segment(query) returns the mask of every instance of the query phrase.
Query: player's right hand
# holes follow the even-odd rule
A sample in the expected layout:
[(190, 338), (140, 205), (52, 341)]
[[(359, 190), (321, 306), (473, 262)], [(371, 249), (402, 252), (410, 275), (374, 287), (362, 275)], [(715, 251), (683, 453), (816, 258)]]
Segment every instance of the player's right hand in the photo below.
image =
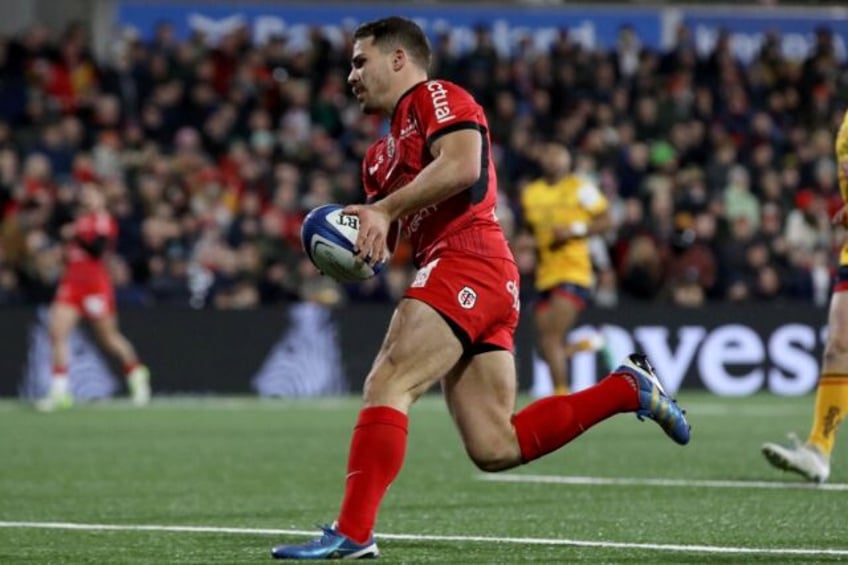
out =
[(355, 253), (363, 260), (373, 266), (386, 260), (389, 256), (387, 240), (391, 225), (389, 215), (378, 204), (349, 205), (343, 209), (343, 214), (356, 215), (359, 219), (359, 232), (355, 247)]

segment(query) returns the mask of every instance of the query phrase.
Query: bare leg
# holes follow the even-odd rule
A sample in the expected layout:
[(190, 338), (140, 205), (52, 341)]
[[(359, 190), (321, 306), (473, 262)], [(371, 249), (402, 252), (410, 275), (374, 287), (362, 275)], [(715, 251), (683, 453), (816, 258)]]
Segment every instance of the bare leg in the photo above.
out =
[(549, 369), (556, 395), (568, 393), (567, 364), (568, 359), (577, 349), (564, 343), (565, 336), (573, 326), (580, 311), (575, 304), (566, 298), (553, 293), (547, 303), (536, 310), (535, 315), (535, 322), (540, 352)]
[(338, 531), (359, 543), (366, 543), (371, 535), (379, 507), (386, 490), (399, 472), (405, 457), (407, 429), (407, 411), (412, 403), (451, 370), (463, 354), (461, 344), (443, 318), (431, 306), (416, 300), (404, 299), (398, 306), (390, 324), (387, 335), (365, 383), (363, 405), (352, 437), (348, 463), (345, 493), (338, 520)]
[(830, 457), (834, 448), (836, 433), (848, 410), (848, 335), (848, 292), (840, 291), (832, 295), (828, 317), (828, 335), (823, 358), (822, 369), (816, 392), (812, 424), (806, 442), (802, 443), (794, 434), (790, 434), (790, 445), (769, 442), (763, 444), (761, 450), (768, 461), (778, 469), (795, 472), (813, 482), (824, 482), (830, 477)]
[(568, 395), (556, 395), (538, 400), (514, 414), (516, 390), (515, 366), (512, 354), (506, 351), (494, 351), (477, 355), (455, 368), (445, 380), (444, 387), (447, 403), (470, 458), (482, 470), (491, 472), (505, 470), (541, 457), (565, 445), (594, 425), (618, 413), (634, 411), (639, 408), (639, 398), (632, 377), (616, 373), (609, 376), (593, 387)]
[(151, 394), (149, 369), (140, 363), (134, 348), (130, 341), (119, 331), (116, 314), (112, 313), (105, 316), (91, 320), (91, 324), (100, 342), (105, 349), (121, 361), (127, 383), (133, 403), (139, 407), (148, 404)]
[(511, 468), (521, 463), (521, 452), (512, 422), (516, 399), (517, 382), (513, 355), (506, 351), (495, 351), (475, 356), (469, 360), (463, 360), (448, 376), (443, 383), (445, 399), (470, 458), (481, 470), (496, 471)]
[(821, 376), (817, 387), (814, 418), (808, 441), (822, 452), (828, 458), (833, 450), (836, 433), (848, 410), (848, 334), (848, 292), (835, 292), (831, 299), (828, 321), (828, 335), (824, 353)]
[(69, 344), (70, 336), (79, 319), (79, 312), (72, 306), (61, 303), (56, 303), (51, 306), (48, 319), (48, 330), (51, 346), (52, 363), (54, 371), (58, 368), (64, 369), (65, 374), (66, 373), (70, 355), (69, 350)]
[(138, 363), (138, 359), (134, 348), (128, 339), (119, 331), (116, 314), (109, 314), (89, 321), (99, 341), (106, 351), (118, 358), (124, 368), (131, 367)]
[(48, 318), (48, 331), (51, 347), (52, 376), (50, 385), (47, 395), (38, 401), (37, 408), (44, 411), (50, 411), (60, 408), (70, 407), (73, 401), (68, 380), (68, 366), (70, 358), (69, 346), (70, 336), (79, 319), (79, 313), (75, 307), (62, 303), (55, 303), (51, 306)]

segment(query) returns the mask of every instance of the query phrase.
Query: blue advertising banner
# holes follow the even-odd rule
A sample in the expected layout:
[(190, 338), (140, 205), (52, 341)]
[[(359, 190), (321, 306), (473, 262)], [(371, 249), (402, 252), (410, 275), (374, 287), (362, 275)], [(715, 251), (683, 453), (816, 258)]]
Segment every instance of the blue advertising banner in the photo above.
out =
[(780, 35), (783, 54), (789, 59), (802, 60), (810, 54), (815, 44), (815, 31), (819, 28), (829, 29), (833, 34), (837, 58), (844, 62), (847, 56), (846, 49), (848, 42), (848, 10), (833, 8), (829, 9), (782, 10), (768, 9), (753, 11), (743, 9), (730, 11), (684, 9), (682, 21), (690, 28), (697, 52), (702, 56), (711, 52), (722, 29), (729, 31), (732, 50), (743, 63), (748, 63), (756, 56), (767, 32), (774, 31)]
[(117, 24), (134, 28), (145, 38), (150, 38), (157, 24), (164, 21), (170, 22), (180, 37), (185, 37), (193, 31), (203, 31), (212, 41), (235, 28), (247, 25), (256, 43), (261, 43), (276, 34), (285, 33), (293, 43), (306, 40), (310, 28), (320, 25), (330, 39), (338, 39), (343, 31), (365, 21), (397, 14), (413, 19), (432, 37), (444, 31), (451, 34), (455, 47), (461, 51), (475, 44), (475, 27), (482, 24), (490, 29), (495, 46), (502, 54), (507, 54), (524, 38), (530, 37), (537, 48), (544, 49), (554, 41), (562, 29), (567, 29), (571, 39), (591, 49), (606, 49), (614, 46), (620, 27), (630, 25), (647, 48), (661, 48), (661, 14), (657, 9), (581, 7), (567, 7), (456, 6), (452, 5), (422, 6), (337, 4), (329, 6), (240, 4), (183, 4), (179, 3), (159, 4), (135, 0), (119, 0), (117, 4)]

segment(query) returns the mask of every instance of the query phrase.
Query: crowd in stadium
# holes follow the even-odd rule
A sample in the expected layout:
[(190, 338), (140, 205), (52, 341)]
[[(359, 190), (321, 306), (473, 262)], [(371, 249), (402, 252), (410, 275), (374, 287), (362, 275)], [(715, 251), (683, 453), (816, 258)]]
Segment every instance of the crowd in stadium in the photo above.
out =
[[(351, 41), (331, 42), (316, 30), (306, 43), (294, 44), (282, 35), (255, 46), (246, 28), (212, 42), (199, 34), (183, 41), (164, 23), (150, 42), (126, 33), (110, 47), (108, 56), (95, 58), (85, 27), (75, 24), (59, 35), (37, 26), (14, 37), (0, 37), (0, 305), (49, 302), (62, 269), (63, 227), (72, 217), (80, 184), (96, 182), (106, 193), (120, 229), (117, 249), (108, 260), (120, 305), (166, 304), (233, 309), (295, 301), (394, 301), (411, 279), (408, 251), (401, 245), (384, 275), (357, 286), (343, 287), (319, 275), (300, 249), (299, 230), (304, 213), (320, 203), (361, 201), (360, 160), (385, 126), (378, 120), (361, 114), (347, 86)], [(675, 47), (663, 53), (644, 49), (632, 29), (622, 28), (613, 51), (588, 51), (570, 39), (566, 29), (548, 52), (535, 49), (530, 38), (505, 57), (494, 48), (489, 32), (481, 26), (474, 50), (456, 53), (447, 34), (434, 40), (434, 75), (466, 86), (487, 110), (501, 190), (500, 220), (511, 237), (521, 239), (519, 197), (523, 185), (540, 175), (536, 155), (541, 141), (558, 140), (572, 151), (575, 171), (593, 178), (610, 200), (618, 229), (593, 245), (597, 268), (596, 302), (603, 307), (634, 299), (697, 306), (709, 301), (798, 300), (826, 304), (842, 230), (831, 227), (830, 218), (841, 206), (832, 139), (848, 101), (848, 73), (837, 58), (830, 31), (818, 30), (814, 52), (803, 62), (783, 58), (778, 36), (768, 36), (754, 62), (744, 66), (733, 56), (728, 36), (720, 37), (712, 54), (699, 57), (686, 27), (680, 27)], [(518, 255), (523, 273), (532, 272), (533, 255)]]

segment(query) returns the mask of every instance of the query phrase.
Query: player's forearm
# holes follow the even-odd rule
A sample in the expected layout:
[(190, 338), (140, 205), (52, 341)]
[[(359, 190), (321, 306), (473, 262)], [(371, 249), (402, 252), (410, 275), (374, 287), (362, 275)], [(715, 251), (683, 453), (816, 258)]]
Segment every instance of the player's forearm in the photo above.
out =
[(98, 236), (90, 240), (79, 238), (76, 239), (76, 243), (92, 257), (99, 258), (105, 253), (108, 243), (108, 239), (102, 236)]
[(472, 186), (480, 177), (480, 159), (453, 158), (443, 154), (429, 164), (408, 184), (382, 199), (378, 205), (387, 211), (392, 221), (401, 218), (447, 199)]
[(608, 213), (604, 213), (593, 218), (589, 224), (587, 230), (587, 235), (592, 235), (603, 234), (609, 231), (613, 228), (613, 223), (611, 215)]
[(554, 229), (554, 244), (561, 244), (571, 239), (589, 237), (598, 234), (602, 234), (612, 229), (613, 225), (611, 216), (607, 213), (596, 216), (589, 222), (575, 222), (569, 225)]

